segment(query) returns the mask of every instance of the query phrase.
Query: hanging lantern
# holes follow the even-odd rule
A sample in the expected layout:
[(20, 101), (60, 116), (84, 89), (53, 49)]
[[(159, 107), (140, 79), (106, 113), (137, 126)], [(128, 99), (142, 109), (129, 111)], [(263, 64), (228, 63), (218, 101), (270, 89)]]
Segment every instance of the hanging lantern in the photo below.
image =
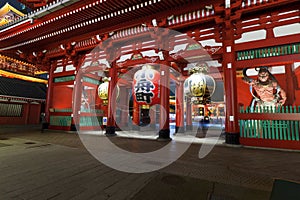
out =
[[(99, 98), (103, 100), (103, 104), (106, 105), (108, 104), (108, 96), (109, 82), (109, 78), (105, 77), (103, 79), (104, 82), (99, 85), (98, 88), (98, 94)], [(117, 85), (116, 87), (117, 91), (116, 91), (117, 93), (116, 98), (120, 97), (119, 96), (119, 86)]]
[(213, 94), (216, 86), (215, 81), (211, 76), (207, 75), (208, 69), (207, 65), (201, 64), (203, 65), (198, 65), (190, 70), (192, 74), (190, 77), (185, 80), (184, 85), (184, 91), (187, 96), (192, 97), (192, 103), (195, 104), (205, 104), (209, 102), (210, 102), (210, 98)]
[(101, 97), (99, 98), (103, 100), (103, 104), (106, 105), (108, 104), (108, 92), (109, 82), (108, 78), (105, 77), (103, 80), (105, 81), (99, 85), (98, 88), (98, 96)]
[(157, 104), (160, 102), (159, 91), (159, 84), (160, 76), (159, 72), (151, 68), (153, 67), (149, 65), (144, 65), (143, 67), (134, 74), (133, 85), (133, 91), (134, 101), (135, 101), (140, 105), (149, 105), (146, 107), (150, 107), (152, 105)]

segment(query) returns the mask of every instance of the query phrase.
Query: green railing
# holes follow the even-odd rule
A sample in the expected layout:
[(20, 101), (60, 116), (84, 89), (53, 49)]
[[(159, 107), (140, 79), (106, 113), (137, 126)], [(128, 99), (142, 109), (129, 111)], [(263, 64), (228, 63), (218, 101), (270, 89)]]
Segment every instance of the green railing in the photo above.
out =
[(50, 125), (55, 126), (63, 126), (70, 127), (71, 125), (72, 117), (70, 116), (50, 116)]
[(292, 44), (276, 46), (264, 48), (249, 50), (241, 51), (237, 52), (237, 60), (248, 60), (260, 58), (264, 58), (271, 57), (287, 55), (300, 53), (300, 43), (294, 43), (296, 44)]
[(72, 108), (56, 109), (58, 108), (51, 108), (51, 112), (72, 112)]
[(100, 81), (89, 77), (83, 77), (83, 81), (86, 82), (93, 84), (98, 85), (101, 83)]
[(81, 116), (80, 119), (80, 127), (89, 126), (93, 126), (97, 127), (102, 125), (102, 116)]
[[(289, 117), (285, 120), (285, 116), (289, 116), (289, 114), (299, 114), (300, 110), (300, 105), (299, 107), (293, 106), (295, 107), (289, 106), (283, 106), (278, 108), (268, 107), (256, 107), (254, 110), (248, 107), (245, 109), (241, 107), (240, 114), (242, 119), (239, 120), (240, 128), (240, 137), (245, 138), (258, 138), (262, 139), (285, 140), (290, 140), (299, 141), (300, 118), (296, 117), (295, 118)], [(250, 119), (246, 119), (248, 115)], [(297, 115), (291, 115), (294, 116), (299, 116)]]
[(102, 116), (104, 112), (102, 111), (104, 110), (96, 109), (81, 109), (81, 114), (84, 116), (80, 116), (80, 127), (87, 126), (93, 126), (98, 127), (102, 125), (102, 120), (103, 116)]
[(71, 76), (58, 77), (54, 78), (54, 82), (53, 80), (54, 83), (66, 82), (75, 80), (75, 75), (71, 75)]
[(80, 112), (81, 110), (81, 113), (91, 113), (102, 114), (105, 112), (103, 110), (99, 109), (91, 109), (81, 108)]

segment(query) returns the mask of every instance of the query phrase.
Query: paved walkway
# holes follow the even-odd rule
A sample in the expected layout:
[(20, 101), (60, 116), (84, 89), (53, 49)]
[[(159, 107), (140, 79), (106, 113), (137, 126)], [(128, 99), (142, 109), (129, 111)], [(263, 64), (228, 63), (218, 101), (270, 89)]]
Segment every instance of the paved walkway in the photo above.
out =
[[(39, 126), (1, 126), (0, 131), (0, 200), (17, 200), (26, 199), (35, 200), (57, 199), (61, 200), (70, 199), (78, 200), (93, 199), (133, 199), (137, 200), (170, 199), (239, 200), (266, 200), (270, 198), (273, 182), (275, 178), (291, 180), (300, 182), (300, 153), (295, 151), (268, 150), (240, 147), (233, 147), (224, 145), (222, 140), (215, 137), (208, 139), (195, 139), (193, 143), (181, 157), (168, 166), (156, 171), (148, 173), (128, 173), (115, 170), (106, 166), (93, 157), (86, 149), (76, 132), (46, 131), (41, 134)], [(131, 134), (127, 133), (124, 137), (113, 137), (109, 139), (120, 148), (131, 152), (140, 153), (152, 152), (160, 149), (169, 143), (154, 140), (133, 138), (139, 133)], [(199, 159), (199, 149), (205, 145), (212, 147), (206, 143), (216, 143), (211, 152), (203, 158)], [(171, 142), (175, 150), (190, 136), (178, 135)], [(93, 141), (106, 136), (101, 135), (88, 135)], [(157, 167), (160, 163), (148, 161)], [(124, 162), (120, 157), (120, 163)]]

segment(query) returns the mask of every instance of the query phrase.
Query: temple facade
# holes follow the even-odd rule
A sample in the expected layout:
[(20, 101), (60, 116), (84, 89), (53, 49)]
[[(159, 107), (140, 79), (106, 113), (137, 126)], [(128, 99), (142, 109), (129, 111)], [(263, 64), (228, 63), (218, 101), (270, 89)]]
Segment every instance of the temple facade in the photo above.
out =
[(299, 132), (299, 112), (300, 96), (299, 92), (300, 64), (300, 13), (298, 0), (217, 0), (205, 1), (169, 0), (127, 1), (89, 0), (85, 1), (71, 0), (55, 0), (51, 1), (21, 1), (33, 11), (0, 27), (0, 54), (32, 64), (33, 73), (37, 71), (47, 71), (48, 75), (47, 94), (45, 110), (48, 129), (71, 130), (104, 130), (107, 135), (115, 135), (118, 130), (144, 130), (145, 126), (150, 131), (158, 131), (158, 139), (170, 139), (170, 124), (175, 124), (175, 133), (184, 134), (195, 130), (195, 126), (206, 120), (211, 127), (225, 134), (227, 144), (300, 149)]

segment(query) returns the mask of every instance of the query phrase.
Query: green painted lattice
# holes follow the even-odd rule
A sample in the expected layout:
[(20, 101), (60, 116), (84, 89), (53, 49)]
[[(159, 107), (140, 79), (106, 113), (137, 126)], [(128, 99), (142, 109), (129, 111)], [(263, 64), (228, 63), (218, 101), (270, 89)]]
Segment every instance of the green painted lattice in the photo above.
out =
[(241, 51), (237, 52), (237, 60), (249, 60), (253, 59), (270, 57), (281, 56), (285, 55), (296, 54), (300, 53), (300, 43), (296, 43), (294, 44), (290, 44), (286, 45), (276, 46), (265, 48), (256, 49), (252, 50)]
[[(285, 140), (290, 140), (299, 141), (299, 132), (300, 126), (299, 121), (300, 119), (290, 120), (259, 120), (250, 119), (246, 120), (239, 120), (240, 126), (240, 137), (245, 138), (259, 138), (264, 139)], [(242, 113), (300, 113), (300, 105), (297, 110), (296, 106), (293, 107), (291, 106), (283, 106), (279, 108), (266, 107), (264, 108), (259, 108), (257, 106), (255, 110), (253, 110), (248, 107), (244, 110), (243, 108), (239, 111)]]
[(71, 116), (50, 116), (50, 125), (57, 126), (64, 126), (68, 127), (71, 126)]
[(53, 112), (72, 112), (72, 108), (67, 108), (61, 109), (53, 108)]
[(97, 117), (93, 116), (83, 116), (81, 117), (80, 118), (80, 127), (87, 126), (93, 126), (97, 127), (102, 125), (102, 117), (100, 116)]
[(101, 84), (100, 83), (100, 81), (89, 77), (83, 77), (83, 81), (86, 82), (97, 85)]
[(69, 76), (59, 77), (54, 78), (54, 83), (66, 82), (75, 80), (75, 76), (73, 75)]

